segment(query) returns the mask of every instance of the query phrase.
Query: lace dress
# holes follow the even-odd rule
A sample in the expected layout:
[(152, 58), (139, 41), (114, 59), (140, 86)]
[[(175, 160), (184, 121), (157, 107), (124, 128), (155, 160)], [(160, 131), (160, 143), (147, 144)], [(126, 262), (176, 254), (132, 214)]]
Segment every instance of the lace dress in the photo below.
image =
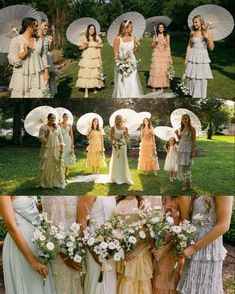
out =
[(189, 53), (188, 62), (185, 73), (187, 78), (188, 78), (188, 82), (190, 90), (190, 95), (194, 98), (207, 98), (207, 80), (213, 78), (212, 73), (210, 67), (210, 63), (211, 61), (208, 54), (207, 46), (207, 42), (203, 38), (199, 37), (192, 37), (192, 47)]
[(69, 166), (74, 164), (74, 162), (71, 162), (71, 154), (72, 150), (71, 146), (72, 144), (72, 140), (70, 134), (70, 130), (71, 126), (69, 124), (67, 127), (63, 128), (61, 128), (61, 130), (64, 142), (64, 151), (63, 156), (64, 158), (65, 168), (69, 167)]
[(125, 53), (130, 52), (133, 65), (133, 69), (131, 73), (126, 77), (123, 78), (123, 75), (118, 71), (116, 67), (115, 66), (114, 86), (114, 90), (112, 96), (114, 98), (139, 98), (143, 96), (143, 93), (142, 88), (137, 70), (137, 62), (134, 53), (134, 39), (128, 42), (123, 42), (121, 37), (119, 37), (120, 42), (119, 49), (119, 54), (122, 55), (127, 54)]
[[(48, 219), (52, 221), (53, 224), (57, 225), (62, 222), (67, 230), (71, 224), (76, 221), (77, 205), (78, 196), (42, 196), (42, 201), (43, 211), (48, 214)], [(55, 259), (51, 263), (53, 276), (57, 294), (82, 294), (83, 292), (80, 281), (80, 275), (79, 271), (74, 270), (66, 265), (60, 255), (58, 254)]]
[[(226, 250), (223, 246), (223, 237), (221, 236), (215, 240), (207, 245), (196, 252), (189, 258), (186, 261), (182, 274), (180, 281), (177, 288), (180, 294), (223, 294), (222, 267), (226, 254)], [(205, 196), (200, 196), (194, 201), (192, 217), (199, 213), (204, 216), (205, 222), (204, 220), (198, 228), (198, 234), (195, 234), (195, 242), (203, 238), (206, 234), (210, 232), (216, 223), (216, 205), (213, 198), (209, 212), (205, 200)]]
[(174, 145), (169, 147), (169, 151), (166, 157), (164, 168), (164, 170), (169, 171), (177, 171), (177, 145)]
[(29, 48), (29, 52), (24, 60), (19, 60), (18, 54), (24, 51), (24, 47), (27, 42), (22, 35), (20, 35), (13, 38), (10, 44), (8, 58), (10, 64), (13, 65), (13, 72), (10, 83), (9, 87), (11, 91), (11, 98), (49, 98), (44, 96), (45, 86), (44, 73), (44, 69), (48, 67), (47, 57), (45, 52), (43, 48), (43, 44), (40, 38), (35, 42), (34, 48)]
[[(33, 270), (29, 262), (21, 252), (9, 233), (8, 233), (4, 241), (3, 252), (2, 256), (3, 258), (4, 281), (6, 294), (56, 294), (50, 266), (48, 266), (49, 274), (45, 282), (45, 286), (43, 286), (43, 279), (40, 274)], [(33, 236), (33, 227), (32, 222), (34, 221), (39, 222), (39, 213), (33, 197), (23, 196), (17, 196), (12, 202), (14, 212), (16, 220), (17, 226), (22, 234), (27, 244), (36, 257), (37, 255), (37, 250), (34, 243), (32, 242)]]

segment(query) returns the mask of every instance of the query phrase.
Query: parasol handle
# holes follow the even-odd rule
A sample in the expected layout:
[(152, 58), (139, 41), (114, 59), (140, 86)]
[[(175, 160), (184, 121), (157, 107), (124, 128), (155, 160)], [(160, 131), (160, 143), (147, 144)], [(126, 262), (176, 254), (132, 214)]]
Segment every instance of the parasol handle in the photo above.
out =
[(154, 27), (154, 31), (155, 35), (157, 35), (156, 26), (157, 25), (152, 26)]
[(20, 37), (26, 44), (31, 45), (27, 42), (26, 41), (26, 40), (21, 36), (17, 30), (17, 28), (15, 26), (11, 26), (13, 32), (15, 32), (19, 37), (20, 35)]

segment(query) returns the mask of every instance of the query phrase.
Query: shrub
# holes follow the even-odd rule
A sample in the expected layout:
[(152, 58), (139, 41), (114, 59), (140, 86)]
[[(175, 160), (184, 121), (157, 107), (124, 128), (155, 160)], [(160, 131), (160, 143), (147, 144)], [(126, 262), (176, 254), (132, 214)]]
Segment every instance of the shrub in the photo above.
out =
[(80, 57), (81, 53), (78, 47), (68, 42), (67, 42), (64, 47), (63, 50), (64, 59), (65, 58), (78, 59)]
[(230, 227), (229, 231), (225, 233), (224, 238), (224, 240), (225, 242), (234, 246), (235, 244), (235, 206), (233, 209), (231, 221)]
[(2, 218), (0, 216), (0, 241), (4, 240), (5, 237), (7, 233), (7, 229), (4, 222)]
[(12, 66), (9, 64), (1, 64), (0, 67), (0, 86), (8, 86), (10, 82), (10, 80), (13, 70), (12, 71)]

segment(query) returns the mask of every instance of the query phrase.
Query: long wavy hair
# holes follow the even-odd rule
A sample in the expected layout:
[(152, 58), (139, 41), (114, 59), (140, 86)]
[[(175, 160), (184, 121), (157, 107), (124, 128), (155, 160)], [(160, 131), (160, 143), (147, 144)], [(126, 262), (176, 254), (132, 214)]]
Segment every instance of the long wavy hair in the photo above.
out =
[[(143, 201), (143, 197), (141, 196), (135, 196), (136, 199), (138, 203), (138, 208), (141, 207)], [(125, 198), (128, 196), (117, 196), (116, 198), (116, 202), (117, 204), (122, 201), (126, 199)]]
[(182, 132), (185, 127), (185, 126), (182, 121), (183, 117), (187, 117), (188, 119), (188, 128), (190, 132), (192, 131), (193, 127), (191, 124), (191, 119), (189, 115), (188, 114), (184, 114), (183, 116), (182, 114), (181, 123), (180, 132)]
[(123, 126), (124, 125), (124, 121), (122, 116), (121, 115), (117, 115), (115, 118), (115, 126), (117, 126), (117, 118), (120, 117), (121, 117), (122, 121)]
[(149, 129), (152, 127), (152, 124), (149, 118), (145, 117), (147, 118), (144, 118), (142, 123), (141, 125), (141, 129), (143, 129), (145, 126), (145, 122), (144, 121), (147, 120), (148, 121), (148, 125), (147, 125)]
[(167, 29), (167, 28), (165, 24), (166, 23), (161, 22), (157, 24), (156, 30), (157, 36), (160, 34), (159, 28), (161, 24), (163, 26), (164, 28), (163, 34), (165, 38), (168, 34)]
[(174, 145), (176, 145), (176, 138), (175, 137), (171, 137), (167, 142), (165, 146), (165, 148), (169, 149), (170, 147), (170, 140), (173, 139), (174, 139)]
[(128, 26), (132, 24), (133, 23), (129, 20), (125, 20), (120, 24), (119, 33), (118, 31), (118, 36), (123, 36), (125, 35), (125, 31)]
[(19, 34), (23, 34), (28, 28), (28, 27), (32, 27), (35, 23), (36, 22), (37, 24), (37, 20), (33, 18), (29, 17), (23, 19), (21, 24), (21, 28), (19, 32)]
[[(215, 201), (215, 196), (203, 196), (205, 199), (205, 201), (207, 213), (209, 213), (210, 210), (212, 205), (213, 201)], [(191, 213), (191, 216), (194, 208), (194, 204), (195, 200), (200, 196), (196, 196), (192, 197)]]
[[(91, 126), (92, 130), (99, 130), (100, 130), (99, 124), (99, 120), (97, 118), (93, 118)], [(96, 129), (94, 127), (94, 121), (97, 120), (98, 122), (96, 128)]]
[(90, 40), (89, 29), (92, 27), (94, 27), (94, 31), (93, 38), (95, 42), (98, 42), (97, 37), (97, 33), (96, 28), (94, 24), (89, 24), (86, 31), (86, 38), (89, 42)]
[[(193, 17), (192, 21), (196, 20), (194, 19), (199, 19), (199, 20), (201, 24), (201, 33), (204, 38), (205, 33), (206, 35), (207, 29), (205, 27), (205, 22), (202, 16), (198, 15), (197, 15)], [(194, 33), (196, 30), (192, 24), (192, 28), (191, 39), (194, 35)]]

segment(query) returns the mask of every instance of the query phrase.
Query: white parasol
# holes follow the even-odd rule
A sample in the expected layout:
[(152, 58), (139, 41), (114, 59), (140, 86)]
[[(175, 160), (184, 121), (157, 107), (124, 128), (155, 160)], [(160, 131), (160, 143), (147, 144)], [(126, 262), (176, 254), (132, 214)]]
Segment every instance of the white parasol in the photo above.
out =
[(39, 131), (40, 127), (48, 122), (47, 117), (50, 113), (52, 113), (57, 117), (58, 114), (57, 113), (55, 109), (49, 106), (40, 106), (36, 108), (29, 112), (24, 121), (24, 127), (26, 131), (26, 132), (32, 136), (38, 137), (39, 135)]
[(42, 11), (38, 11), (38, 14), (39, 12), (41, 23), (43, 19), (44, 20), (48, 23), (49, 22), (48, 19), (47, 15), (43, 12)]
[(107, 33), (107, 37), (108, 43), (112, 46), (113, 46), (114, 40), (115, 38), (118, 34), (120, 26), (123, 21), (128, 20), (132, 22), (133, 26), (133, 36), (135, 36), (138, 40), (143, 36), (145, 29), (146, 25), (146, 21), (144, 17), (144, 16), (137, 12), (127, 12), (116, 18), (110, 26)]
[[(146, 20), (146, 27), (145, 31), (149, 33), (150, 34), (154, 33), (152, 32), (154, 31), (155, 33), (156, 28), (159, 23), (163, 23), (167, 26), (169, 26), (172, 21), (173, 20), (166, 16), (153, 16), (155, 17), (151, 17), (147, 19)], [(155, 26), (155, 30), (154, 28)]]
[(181, 126), (181, 119), (184, 114), (188, 114), (190, 117), (192, 126), (196, 129), (196, 132), (197, 136), (201, 133), (202, 129), (201, 123), (199, 119), (194, 113), (187, 109), (181, 108), (179, 108), (175, 110), (171, 113), (170, 119), (172, 126), (175, 129), (179, 129)]
[(159, 126), (154, 129), (154, 131), (155, 135), (161, 139), (164, 140), (168, 141), (171, 137), (174, 137), (177, 141), (177, 135), (176, 137), (175, 130), (171, 127), (163, 126)]
[(145, 118), (146, 118), (150, 119), (151, 117), (151, 113), (149, 112), (140, 112), (139, 111), (138, 116), (140, 119), (142, 123)]
[(68, 41), (73, 44), (76, 45), (78, 44), (80, 39), (82, 35), (85, 35), (88, 25), (92, 24), (95, 26), (97, 35), (101, 34), (100, 33), (100, 27), (99, 23), (95, 19), (88, 17), (82, 17), (84, 18), (80, 18), (72, 22), (67, 29), (66, 34)]
[(103, 128), (103, 120), (101, 116), (99, 114), (95, 113), (86, 113), (78, 119), (77, 124), (77, 128), (80, 133), (84, 135), (87, 135), (87, 133), (92, 124), (92, 120), (95, 118), (97, 118), (99, 122), (99, 127)]
[(57, 114), (58, 119), (58, 123), (61, 123), (63, 120), (63, 115), (66, 114), (68, 115), (68, 121), (67, 123), (71, 125), (73, 125), (73, 119), (74, 121), (73, 114), (67, 109), (62, 107), (58, 107), (54, 109), (57, 111), (58, 115)]
[(0, 48), (0, 52), (8, 52), (10, 43), (12, 38), (18, 35), (19, 30), (20, 32), (22, 20), (27, 17), (31, 17), (36, 19), (39, 23), (41, 19), (39, 13), (34, 9), (28, 6), (24, 5), (13, 5), (4, 8), (0, 10), (0, 44), (1, 42)]
[(199, 15), (204, 19), (205, 23), (207, 29), (212, 32), (214, 41), (220, 40), (226, 38), (232, 31), (234, 27), (234, 20), (231, 14), (224, 8), (220, 6), (216, 5), (206, 4), (208, 5), (203, 5), (199, 6), (192, 10), (188, 17), (188, 25), (191, 30), (192, 28), (192, 20), (194, 16)]
[(140, 126), (141, 122), (141, 120), (137, 113), (133, 110), (129, 109), (120, 109), (116, 111), (110, 116), (109, 123), (112, 128), (115, 124), (115, 118), (117, 115), (121, 115), (123, 118), (124, 122), (124, 126), (128, 128), (129, 133), (135, 132)]

